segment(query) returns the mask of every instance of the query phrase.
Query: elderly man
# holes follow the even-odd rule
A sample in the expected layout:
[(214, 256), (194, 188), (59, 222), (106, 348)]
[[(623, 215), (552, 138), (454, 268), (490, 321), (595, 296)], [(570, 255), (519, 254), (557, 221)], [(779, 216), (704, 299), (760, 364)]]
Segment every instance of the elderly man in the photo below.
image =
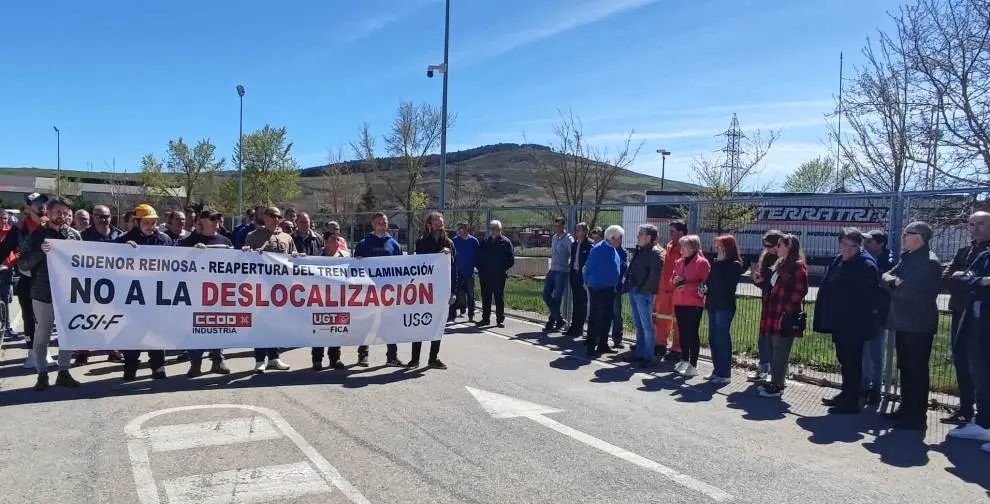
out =
[(882, 276), (882, 284), (890, 293), (890, 306), (885, 326), (895, 331), (898, 365), (900, 375), (902, 403), (900, 408), (889, 416), (897, 422), (895, 428), (901, 430), (925, 430), (927, 426), (927, 408), (929, 388), (929, 364), (934, 336), (938, 326), (939, 315), (936, 300), (941, 288), (941, 264), (935, 253), (930, 250), (929, 244), (932, 237), (932, 229), (926, 222), (914, 222), (905, 227), (902, 238), (902, 254), (899, 262), (893, 269)]
[(81, 232), (90, 226), (90, 216), (89, 212), (84, 209), (80, 209), (75, 212), (72, 222), (72, 227), (77, 231)]
[(593, 246), (583, 270), (584, 282), (588, 290), (590, 301), (590, 325), (586, 341), (587, 355), (593, 357), (599, 354), (613, 352), (608, 346), (608, 338), (612, 320), (614, 300), (621, 270), (620, 257), (616, 249), (621, 246), (624, 230), (619, 226), (609, 226), (604, 233), (602, 241)]
[(308, 213), (304, 212), (298, 214), (296, 221), (297, 228), (292, 237), (297, 251), (308, 256), (317, 256), (322, 255), (324, 247), (324, 241), (322, 237), (312, 229), (312, 221)]
[(970, 244), (958, 250), (951, 263), (943, 271), (943, 286), (947, 287), (950, 293), (949, 308), (951, 312), (951, 337), (952, 353), (959, 391), (959, 407), (949, 416), (941, 420), (942, 423), (953, 425), (965, 425), (973, 419), (975, 411), (976, 392), (968, 361), (969, 357), (968, 341), (959, 330), (964, 313), (971, 304), (970, 298), (973, 294), (973, 288), (956, 280), (970, 269), (981, 252), (990, 249), (990, 212), (979, 211), (972, 214), (967, 221), (971, 239)]
[[(261, 252), (269, 252), (296, 256), (297, 252), (293, 238), (287, 233), (282, 232), (280, 225), (283, 219), (279, 208), (272, 206), (263, 211), (264, 227), (257, 228), (246, 236), (243, 250), (251, 250)], [(267, 370), (289, 370), (290, 366), (281, 360), (278, 348), (254, 348), (255, 364), (256, 373), (262, 374)]]
[(481, 320), (477, 323), (478, 327), (491, 325), (491, 306), (494, 298), (496, 323), (499, 328), (504, 327), (504, 291), (508, 272), (514, 264), (514, 248), (512, 242), (504, 236), (502, 223), (498, 220), (492, 220), (489, 224), (490, 235), (481, 244), (478, 250), (477, 266), (478, 270), (482, 295), (482, 313)]
[[(109, 207), (102, 205), (97, 205), (93, 208), (92, 217), (92, 225), (80, 232), (83, 241), (108, 243), (116, 242), (124, 233), (118, 228), (110, 224), (112, 216)], [(79, 365), (88, 363), (88, 359), (90, 355), (89, 351), (81, 350), (76, 352), (75, 357), (75, 363)], [(123, 360), (122, 354), (118, 351), (111, 351), (108, 355), (108, 361), (118, 362)]]

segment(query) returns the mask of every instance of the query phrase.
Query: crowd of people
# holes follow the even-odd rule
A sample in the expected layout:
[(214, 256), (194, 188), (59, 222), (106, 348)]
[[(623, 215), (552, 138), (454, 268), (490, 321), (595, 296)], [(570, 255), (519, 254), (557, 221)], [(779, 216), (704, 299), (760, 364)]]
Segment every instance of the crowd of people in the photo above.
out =
[[(926, 429), (930, 355), (939, 320), (937, 297), (944, 288), (949, 289), (953, 356), (960, 392), (960, 407), (941, 422), (956, 425), (949, 436), (983, 441), (983, 450), (990, 452), (990, 313), (984, 314), (984, 301), (990, 301), (990, 213), (976, 211), (968, 220), (972, 239), (945, 268), (930, 247), (932, 227), (916, 221), (903, 228), (900, 257), (892, 258), (885, 232), (846, 228), (836, 237), (838, 253), (826, 269), (814, 301), (813, 330), (831, 335), (843, 379), (840, 393), (822, 400), (832, 414), (855, 414), (865, 405), (878, 405), (881, 396), (883, 336), (889, 332), (895, 339), (901, 394), (901, 405), (887, 416), (899, 430), (917, 431)], [(745, 269), (736, 239), (730, 233), (716, 237), (709, 257), (700, 238), (682, 220), (668, 223), (669, 241), (662, 243), (658, 227), (646, 223), (638, 228), (635, 248), (628, 252), (623, 246), (624, 230), (618, 226), (590, 229), (586, 223), (577, 223), (571, 236), (563, 218), (556, 218), (551, 239), (551, 257), (542, 295), (550, 314), (543, 331), (585, 338), (586, 354), (593, 357), (623, 349), (622, 296), (629, 298), (636, 337), (628, 359), (637, 367), (652, 368), (661, 360), (675, 361), (675, 372), (688, 379), (696, 376), (701, 343), (700, 328), (706, 310), (713, 371), (706, 379), (717, 385), (730, 384), (733, 351), (731, 329), (736, 310), (736, 291)], [(57, 365), (56, 386), (79, 387), (70, 372), (74, 352), (60, 351), (56, 362), (48, 353), (55, 326), (46, 256), (53, 240), (77, 240), (128, 244), (133, 247), (164, 246), (235, 249), (289, 255), (363, 258), (402, 255), (402, 247), (388, 232), (388, 216), (380, 211), (371, 218), (371, 231), (350, 249), (337, 222), (329, 221), (317, 232), (308, 213), (263, 206), (246, 211), (244, 223), (228, 231), (220, 213), (210, 209), (169, 210), (161, 221), (154, 207), (143, 203), (125, 215), (118, 229), (106, 204), (73, 213), (68, 199), (27, 194), (24, 210), (15, 224), (0, 214), (0, 293), (7, 306), (15, 294), (21, 307), (28, 350), (25, 368), (37, 370), (36, 391), (49, 387), (48, 366)], [(758, 384), (760, 396), (779, 399), (786, 389), (791, 349), (807, 328), (808, 271), (799, 237), (772, 229), (763, 235), (763, 251), (749, 269), (751, 280), (761, 291), (757, 367), (747, 377)], [(487, 236), (479, 240), (463, 222), (450, 237), (441, 212), (428, 215), (421, 237), (415, 242), (415, 254), (448, 254), (452, 263), (448, 323), (464, 316), (478, 327), (492, 326), (492, 304), (496, 326), (505, 327), (505, 281), (515, 260), (513, 244), (497, 219), (489, 223)], [(212, 364), (209, 373), (229, 374), (222, 349), (179, 351), (175, 358), (190, 361), (188, 377), (201, 376), (203, 355), (208, 352)], [(312, 369), (344, 368), (340, 347), (311, 348)], [(289, 369), (277, 348), (255, 348), (255, 372)], [(419, 367), (422, 344), (413, 342), (410, 361), (400, 361), (397, 345), (386, 345), (386, 367)], [(140, 351), (108, 352), (108, 360), (123, 362), (124, 381), (136, 380)], [(165, 379), (165, 351), (147, 351), (152, 379)], [(444, 369), (439, 340), (431, 342), (427, 366)], [(572, 310), (566, 330), (561, 300), (568, 285), (572, 294)], [(369, 367), (369, 347), (357, 348), (357, 366)], [(475, 275), (482, 293), (481, 316), (476, 320)], [(87, 364), (91, 352), (74, 351), (75, 364)]]
[[(371, 231), (350, 249), (337, 221), (326, 221), (321, 232), (314, 230), (310, 215), (290, 209), (283, 214), (278, 207), (259, 207), (246, 211), (244, 223), (231, 230), (225, 229), (222, 214), (208, 208), (167, 211), (161, 219), (153, 206), (143, 203), (125, 214), (117, 228), (108, 205), (95, 205), (91, 212), (82, 209), (72, 213), (70, 200), (33, 193), (26, 196), (24, 209), (14, 225), (6, 212), (0, 213), (0, 257), (7, 258), (0, 267), (0, 291), (5, 309), (16, 294), (21, 310), (28, 353), (23, 367), (37, 371), (36, 391), (49, 387), (49, 366), (58, 366), (55, 385), (73, 388), (81, 384), (71, 376), (71, 366), (89, 363), (90, 351), (58, 351), (58, 360), (52, 359), (48, 348), (56, 328), (46, 255), (51, 249), (51, 240), (75, 240), (127, 244), (133, 247), (164, 246), (234, 249), (287, 255), (366, 258), (403, 255), (399, 242), (388, 233), (388, 216), (381, 211), (371, 216)], [(507, 275), (514, 262), (513, 244), (502, 234), (500, 221), (489, 222), (490, 234), (482, 241), (469, 234), (467, 224), (459, 223), (453, 240), (448, 236), (443, 215), (434, 211), (427, 217), (423, 233), (415, 245), (415, 254), (448, 254), (452, 262), (452, 293), (448, 316), (449, 323), (466, 314), (471, 322), (475, 321), (474, 276), (478, 272), (483, 300), (478, 326), (490, 326), (493, 301), (496, 325), (505, 327), (504, 288)], [(203, 354), (208, 352), (212, 365), (208, 373), (230, 374), (221, 348), (172, 352), (178, 360), (190, 360), (188, 377), (202, 376)], [(254, 348), (255, 372), (291, 369), (280, 357), (280, 348)], [(140, 360), (139, 350), (108, 351), (107, 360), (123, 363), (123, 381), (136, 381)], [(312, 369), (322, 371), (327, 360), (330, 368), (344, 369), (340, 347), (311, 348)], [(400, 361), (397, 344), (386, 345), (386, 367), (419, 368), (422, 343), (412, 343), (410, 361)], [(164, 349), (147, 351), (152, 379), (167, 379)], [(426, 365), (434, 369), (447, 369), (439, 357), (440, 341), (432, 341)], [(356, 367), (369, 367), (369, 347), (359, 346)], [(5, 337), (15, 337), (8, 322)]]
[[(920, 431), (926, 430), (931, 352), (939, 321), (937, 298), (945, 287), (951, 292), (952, 347), (960, 394), (960, 408), (941, 421), (956, 426), (948, 436), (981, 441), (983, 451), (990, 451), (990, 312), (984, 312), (984, 301), (990, 301), (990, 213), (976, 211), (968, 220), (973, 242), (961, 249), (945, 268), (930, 246), (934, 230), (926, 222), (912, 222), (903, 229), (900, 258), (891, 257), (885, 232), (846, 228), (836, 236), (838, 253), (824, 271), (811, 314), (805, 312), (810, 279), (799, 237), (776, 230), (767, 231), (763, 237), (764, 250), (750, 268), (751, 281), (762, 291), (757, 365), (747, 378), (757, 383), (760, 396), (779, 399), (786, 389), (790, 354), (796, 340), (804, 335), (810, 317), (813, 331), (831, 335), (841, 372), (841, 392), (821, 400), (831, 415), (858, 414), (864, 405), (877, 406), (881, 401), (883, 337), (887, 333), (894, 335), (900, 383), (900, 406), (886, 415), (897, 430)], [(736, 239), (730, 233), (715, 238), (711, 256), (706, 258), (700, 236), (690, 233), (683, 220), (669, 223), (669, 242), (660, 243), (658, 227), (647, 223), (638, 228), (635, 248), (628, 256), (622, 245), (624, 229), (610, 225), (596, 240), (586, 223), (577, 223), (571, 236), (563, 218), (556, 218), (551, 243), (551, 258), (542, 296), (550, 314), (543, 332), (563, 331), (562, 301), (565, 283), (571, 286), (573, 306), (565, 336), (584, 337), (589, 358), (623, 349), (621, 295), (628, 297), (637, 338), (628, 359), (637, 367), (652, 368), (661, 360), (675, 361), (674, 372), (689, 379), (696, 376), (702, 316), (706, 309), (713, 372), (705, 378), (718, 386), (731, 383), (732, 349), (731, 325), (736, 311), (737, 286), (745, 270)]]

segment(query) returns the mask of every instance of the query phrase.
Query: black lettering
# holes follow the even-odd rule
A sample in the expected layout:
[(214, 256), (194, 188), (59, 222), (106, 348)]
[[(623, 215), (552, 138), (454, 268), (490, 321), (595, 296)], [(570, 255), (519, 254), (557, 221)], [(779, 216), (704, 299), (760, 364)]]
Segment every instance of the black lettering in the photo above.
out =
[(84, 317), (80, 313), (71, 318), (68, 327), (71, 331), (72, 330), (80, 329), (79, 321)]
[(115, 290), (114, 284), (109, 279), (98, 279), (95, 284), (94, 293), (97, 302), (101, 304), (109, 304), (113, 301)]
[(141, 285), (140, 281), (136, 280), (133, 280), (129, 288), (127, 296), (125, 300), (125, 304), (131, 304), (136, 301), (140, 305), (144, 305), (146, 304)]
[(191, 299), (187, 285), (185, 281), (180, 281), (177, 285), (175, 295), (173, 301), (173, 305), (183, 304), (187, 306), (191, 306)]

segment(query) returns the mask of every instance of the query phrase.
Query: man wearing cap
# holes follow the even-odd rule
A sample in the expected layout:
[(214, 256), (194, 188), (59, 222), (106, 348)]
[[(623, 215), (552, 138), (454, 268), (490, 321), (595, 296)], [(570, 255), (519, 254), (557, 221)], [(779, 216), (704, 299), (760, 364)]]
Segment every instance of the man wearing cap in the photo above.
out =
[[(269, 252), (290, 255), (296, 255), (297, 251), (293, 240), (289, 234), (283, 232), (279, 226), (282, 220), (282, 214), (279, 208), (273, 206), (263, 210), (264, 225), (250, 232), (245, 239), (243, 250), (251, 250), (261, 252)], [(263, 373), (267, 370), (289, 370), (290, 366), (282, 361), (279, 356), (279, 348), (254, 348), (254, 353), (256, 364), (255, 369), (256, 373)]]
[[(112, 215), (109, 208), (104, 205), (98, 205), (94, 207), (92, 214), (92, 225), (81, 231), (80, 235), (83, 241), (93, 242), (110, 243), (115, 242), (124, 234), (121, 230), (110, 224)], [(75, 353), (75, 364), (87, 364), (91, 352), (84, 350), (80, 350)], [(118, 351), (111, 351), (108, 355), (108, 361), (117, 362), (124, 360), (122, 354)]]
[(895, 428), (902, 430), (923, 430), (927, 428), (927, 410), (929, 387), (929, 364), (934, 336), (938, 326), (939, 314), (936, 301), (941, 288), (941, 264), (936, 254), (930, 250), (929, 244), (932, 236), (932, 229), (927, 223), (918, 221), (905, 226), (902, 238), (902, 253), (899, 262), (893, 269), (882, 276), (882, 284), (890, 294), (890, 307), (885, 326), (895, 331), (895, 336), (902, 402), (898, 410), (890, 414), (890, 418), (897, 421)]
[[(169, 236), (158, 230), (157, 223), (158, 215), (154, 208), (147, 204), (139, 204), (134, 211), (134, 218), (138, 223), (136, 227), (123, 235), (117, 242), (129, 244), (133, 247), (142, 246), (173, 246), (173, 242)], [(148, 356), (153, 379), (167, 379), (164, 366), (165, 362), (165, 350), (148, 350)], [(135, 380), (141, 351), (135, 350), (124, 350), (124, 365), (123, 380), (127, 382)]]
[[(19, 254), (23, 251), (28, 237), (38, 228), (45, 217), (47, 197), (38, 193), (25, 194), (25, 210), (22, 214), (21, 218), (0, 244), (0, 257), (9, 257), (10, 253)], [(34, 314), (31, 293), (32, 278), (31, 272), (19, 269), (19, 279), (12, 291), (17, 298), (21, 311), (28, 354), (24, 364), (24, 369), (35, 369), (35, 360), (33, 352), (33, 344), (36, 327), (36, 320)], [(55, 361), (47, 354), (45, 358), (48, 366), (54, 365)]]
[[(197, 217), (197, 224), (198, 230), (179, 242), (179, 247), (193, 247), (202, 249), (213, 248), (232, 249), (232, 241), (218, 233), (219, 224), (222, 220), (222, 215), (218, 212), (208, 208), (202, 210)], [(200, 376), (202, 372), (202, 362), (204, 349), (188, 350), (190, 366), (187, 376), (193, 378)], [(221, 349), (211, 349), (209, 352), (212, 365), (209, 373), (222, 374), (229, 374), (230, 370), (225, 364)]]
[[(31, 272), (32, 276), (31, 294), (34, 313), (37, 321), (37, 326), (33, 346), (33, 351), (38, 377), (34, 388), (38, 391), (46, 389), (49, 384), (49, 376), (47, 370), (48, 349), (55, 320), (48, 266), (46, 255), (52, 251), (52, 240), (81, 240), (79, 233), (69, 225), (72, 215), (71, 204), (65, 198), (56, 198), (49, 201), (47, 207), (49, 221), (32, 232), (26, 241), (21, 255), (18, 259), (18, 267), (22, 270)], [(59, 369), (55, 385), (72, 388), (79, 386), (79, 382), (74, 379), (69, 372), (72, 352), (68, 350), (60, 350), (58, 360)]]

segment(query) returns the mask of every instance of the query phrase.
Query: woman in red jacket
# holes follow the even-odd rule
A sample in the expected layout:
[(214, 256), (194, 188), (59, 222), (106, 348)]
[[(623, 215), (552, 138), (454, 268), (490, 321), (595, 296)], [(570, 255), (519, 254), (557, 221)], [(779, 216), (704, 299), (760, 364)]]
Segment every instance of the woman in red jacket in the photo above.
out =
[(771, 378), (769, 383), (759, 388), (762, 397), (779, 397), (785, 385), (790, 353), (795, 339), (803, 336), (804, 326), (801, 317), (803, 313), (803, 301), (808, 291), (808, 278), (804, 255), (797, 237), (790, 235), (784, 235), (777, 244), (777, 261), (773, 266), (770, 281), (772, 286), (768, 301), (764, 305), (764, 310), (760, 324), (760, 334), (769, 334), (772, 347)]
[(697, 375), (696, 367), (700, 350), (700, 340), (699, 329), (705, 302), (705, 287), (711, 268), (710, 264), (701, 251), (701, 243), (699, 235), (686, 235), (679, 240), (682, 256), (675, 264), (672, 280), (674, 289), (672, 301), (681, 341), (681, 362), (674, 368), (681, 376), (692, 377)]

